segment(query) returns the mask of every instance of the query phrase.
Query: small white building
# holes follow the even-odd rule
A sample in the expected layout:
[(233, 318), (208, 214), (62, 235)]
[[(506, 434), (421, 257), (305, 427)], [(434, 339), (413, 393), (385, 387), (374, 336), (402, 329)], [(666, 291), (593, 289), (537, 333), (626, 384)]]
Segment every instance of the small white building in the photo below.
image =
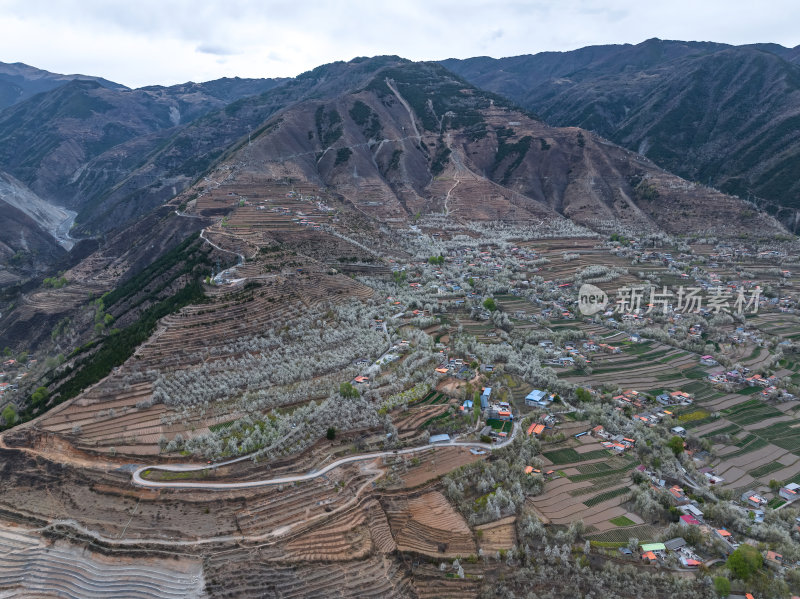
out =
[(676, 426), (670, 429), (670, 431), (675, 435), (686, 438), (685, 437), (687, 432), (686, 429), (680, 426)]

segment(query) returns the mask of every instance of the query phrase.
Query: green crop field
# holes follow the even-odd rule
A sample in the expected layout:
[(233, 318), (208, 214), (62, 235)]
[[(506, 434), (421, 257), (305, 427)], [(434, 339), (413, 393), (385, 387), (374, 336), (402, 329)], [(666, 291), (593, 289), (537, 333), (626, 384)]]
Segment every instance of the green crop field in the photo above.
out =
[(770, 418), (782, 416), (783, 413), (772, 407), (757, 399), (752, 399), (743, 403), (724, 410), (723, 413), (728, 420), (741, 426), (758, 422)]
[(705, 417), (697, 419), (685, 421), (681, 422), (682, 426), (688, 429), (694, 428), (713, 422), (718, 419), (710, 415)]
[(794, 453), (800, 452), (800, 427), (798, 427), (799, 422), (779, 422), (762, 429), (759, 429), (753, 432), (762, 438), (772, 443), (777, 446)]
[(735, 435), (741, 431), (740, 427), (734, 424), (711, 431), (700, 436), (703, 438), (712, 437), (720, 435)]
[(631, 526), (635, 524), (633, 521), (625, 516), (621, 516), (608, 520), (616, 526)]
[(598, 462), (600, 463), (584, 464), (576, 466), (576, 469), (582, 474), (602, 473), (606, 473), (612, 469), (608, 463), (604, 462)]
[(685, 413), (679, 415), (679, 421), (682, 423), (707, 419), (710, 415), (708, 411), (700, 409)]
[(233, 425), (235, 421), (230, 421), (219, 423), (209, 426), (209, 431), (216, 432), (221, 431), (226, 429)]
[(631, 492), (629, 487), (620, 487), (622, 488), (613, 489), (597, 495), (582, 502), (588, 507), (592, 507), (610, 499), (626, 495)]
[(758, 393), (761, 389), (762, 388), (757, 386), (753, 386), (751, 387), (746, 387), (736, 392), (739, 394), (744, 395), (752, 395)]
[(706, 379), (708, 373), (700, 368), (694, 368), (692, 369), (683, 371), (682, 375), (686, 378), (690, 379), (701, 380)]
[(548, 452), (543, 452), (542, 455), (551, 461), (555, 465), (559, 465), (587, 461), (593, 459), (608, 457), (609, 455), (608, 450), (597, 450), (584, 453), (578, 453), (574, 448), (564, 448)]
[(579, 482), (607, 476), (628, 473), (632, 466), (632, 462), (622, 466), (611, 470), (592, 473), (582, 474), (570, 476), (568, 477), (571, 482)]
[(760, 438), (753, 435), (747, 435), (749, 436), (735, 445), (741, 448), (737, 451), (723, 455), (723, 459), (728, 459), (740, 456), (767, 446), (768, 442)]
[(771, 462), (751, 470), (748, 472), (752, 477), (757, 479), (767, 475), (781, 469), (785, 467), (778, 462)]

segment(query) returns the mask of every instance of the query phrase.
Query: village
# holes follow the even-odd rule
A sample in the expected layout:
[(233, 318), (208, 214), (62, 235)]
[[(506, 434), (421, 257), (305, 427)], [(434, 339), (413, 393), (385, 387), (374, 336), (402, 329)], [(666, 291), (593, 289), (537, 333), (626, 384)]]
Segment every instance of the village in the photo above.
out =
[[(75, 405), (43, 419), (43, 429), (70, 435), (77, 447), (114, 456), (119, 451), (138, 458), (197, 456), (207, 465), (249, 456), (254, 466), (300, 456), (308, 467), (355, 453), (409, 451), (403, 459), (382, 458), (384, 473), (374, 488), (393, 492), (438, 483), (443, 509), (468, 531), (514, 522), (497, 550), (512, 554), (526, 544), (544, 549), (570, 529), (592, 559), (632, 565), (638, 569), (728, 578), (727, 560), (753, 546), (761, 558), (762, 587), (771, 571), (790, 573), (799, 565), (800, 443), (797, 436), (800, 378), (796, 267), (785, 251), (631, 236), (539, 236), (513, 228), (494, 231), (490, 240), (469, 230), (451, 230), (439, 219), (421, 220), (391, 244), (372, 243), (344, 225), (335, 202), (313, 188), (290, 191), (277, 185), (271, 190), (207, 193), (184, 210), (214, 212), (225, 206), (234, 210), (204, 233), (203, 239), (240, 257), (236, 265), (215, 269), (205, 286), (212, 303), (169, 318), (159, 336), (138, 350), (135, 371), (121, 370)], [(224, 338), (247, 302), (260, 316), (209, 357), (203, 339)], [(4, 366), (6, 407), (16, 410), (13, 391), (37, 361), (22, 367), (11, 356)], [(603, 309), (584, 315), (579, 290), (586, 284), (601, 288), (609, 298)], [(329, 244), (325, 262), (300, 256), (319, 235)], [(427, 559), (440, 559), (440, 532), (425, 538)], [(463, 549), (445, 549), (444, 555), (466, 557), (479, 548), (466, 541)], [(165, 474), (149, 468), (141, 480), (167, 485)], [(293, 316), (285, 309), (287, 297), (295, 297), (305, 311)], [(112, 409), (98, 409), (109, 394), (119, 398)], [(162, 368), (164, 352), (177, 352), (170, 368)], [(734, 588), (749, 593), (745, 579), (734, 579)], [(528, 521), (537, 532), (531, 537), (520, 528)], [(5, 425), (16, 416), (3, 410)], [(235, 470), (223, 480), (236, 482)]]

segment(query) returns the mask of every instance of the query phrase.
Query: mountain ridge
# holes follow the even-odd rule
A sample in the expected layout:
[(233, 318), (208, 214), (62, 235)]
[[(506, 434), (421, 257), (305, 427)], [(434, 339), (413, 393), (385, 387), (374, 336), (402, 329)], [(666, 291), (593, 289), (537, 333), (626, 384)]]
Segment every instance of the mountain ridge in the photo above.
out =
[(480, 58), (461, 61), (449, 59), (441, 63), (476, 85), (507, 96), (556, 126), (579, 126), (592, 130), (630, 149), (645, 154), (667, 170), (742, 197), (755, 199), (791, 226), (800, 207), (800, 185), (794, 175), (800, 167), (800, 146), (796, 141), (800, 127), (800, 66), (796, 62), (800, 49), (764, 44), (738, 46), (710, 43), (662, 41), (655, 38), (636, 45), (590, 47), (566, 53), (546, 53), (499, 59)]

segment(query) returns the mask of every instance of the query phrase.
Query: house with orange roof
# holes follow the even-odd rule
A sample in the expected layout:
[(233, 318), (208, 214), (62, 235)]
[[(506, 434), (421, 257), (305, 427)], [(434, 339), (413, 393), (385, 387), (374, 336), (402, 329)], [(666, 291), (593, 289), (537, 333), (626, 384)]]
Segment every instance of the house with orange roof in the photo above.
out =
[(656, 554), (652, 551), (647, 551), (641, 555), (641, 559), (650, 563), (656, 562), (657, 558)]
[(597, 436), (605, 437), (606, 435), (604, 427), (602, 425), (598, 425), (591, 429), (591, 432), (592, 436), (599, 437)]
[(669, 492), (675, 500), (678, 505), (689, 503), (689, 499), (686, 496), (685, 492), (679, 485), (674, 485), (668, 489)]
[(537, 436), (541, 434), (545, 428), (545, 424), (535, 423), (530, 425), (528, 429), (527, 434)]
[(765, 563), (770, 567), (774, 569), (780, 569), (783, 565), (783, 555), (779, 554), (774, 551), (768, 550), (765, 555)]

